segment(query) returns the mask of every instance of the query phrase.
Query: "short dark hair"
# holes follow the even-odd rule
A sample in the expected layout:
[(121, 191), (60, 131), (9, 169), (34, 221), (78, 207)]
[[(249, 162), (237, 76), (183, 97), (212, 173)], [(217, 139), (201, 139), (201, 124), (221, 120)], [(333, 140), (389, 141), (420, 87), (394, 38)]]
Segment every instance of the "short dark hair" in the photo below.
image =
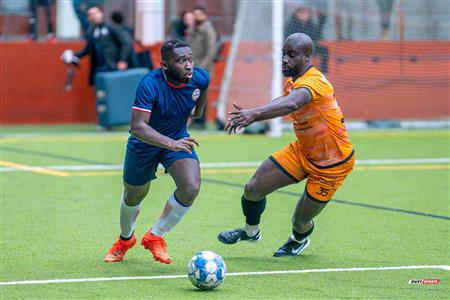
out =
[(111, 18), (114, 23), (119, 24), (119, 25), (123, 23), (124, 19), (124, 16), (122, 12), (116, 10), (111, 13)]
[(207, 12), (204, 6), (197, 5), (199, 6), (195, 6), (193, 9), (193, 11), (196, 10), (200, 10), (204, 13), (206, 14)]
[(176, 39), (172, 39), (165, 42), (164, 42), (161, 48), (161, 58), (164, 60), (168, 59), (173, 53), (173, 49), (179, 48), (190, 47), (188, 43), (182, 40)]
[(87, 11), (91, 9), (92, 8), (96, 8), (103, 12), (103, 9), (101, 5), (95, 4), (93, 5), (88, 6)]

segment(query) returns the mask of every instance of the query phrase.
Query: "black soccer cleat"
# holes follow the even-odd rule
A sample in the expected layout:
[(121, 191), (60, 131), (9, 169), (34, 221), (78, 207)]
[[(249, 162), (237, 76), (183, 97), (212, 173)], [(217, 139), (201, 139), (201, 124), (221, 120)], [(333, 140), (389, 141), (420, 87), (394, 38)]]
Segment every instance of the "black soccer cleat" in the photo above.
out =
[(261, 239), (261, 233), (260, 229), (256, 235), (251, 237), (247, 235), (246, 231), (242, 228), (237, 228), (239, 229), (230, 230), (221, 232), (218, 236), (218, 240), (223, 243), (226, 244), (234, 244), (240, 241), (257, 242)]
[(276, 251), (273, 255), (274, 257), (295, 256), (299, 255), (309, 246), (310, 242), (309, 238), (307, 237), (301, 242), (293, 241), (290, 237), (287, 242)]

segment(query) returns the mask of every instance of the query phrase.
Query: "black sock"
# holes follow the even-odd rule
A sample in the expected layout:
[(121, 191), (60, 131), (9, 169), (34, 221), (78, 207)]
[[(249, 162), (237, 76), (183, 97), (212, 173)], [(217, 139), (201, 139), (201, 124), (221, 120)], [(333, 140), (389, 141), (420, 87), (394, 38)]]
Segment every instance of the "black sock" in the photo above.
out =
[(245, 214), (246, 220), (246, 224), (251, 225), (257, 225), (261, 222), (260, 221), (261, 216), (265, 209), (266, 203), (266, 199), (265, 197), (259, 201), (251, 201), (247, 200), (243, 195), (241, 198), (241, 203), (243, 211), (244, 216)]
[(314, 228), (314, 221), (311, 229), (304, 233), (299, 233), (293, 229), (292, 232), (294, 237), (297, 241), (301, 241), (307, 237), (313, 232)]
[(121, 235), (120, 234), (120, 239), (124, 241), (127, 241), (131, 239), (134, 233), (134, 230), (131, 235), (129, 236), (131, 237), (124, 237)]

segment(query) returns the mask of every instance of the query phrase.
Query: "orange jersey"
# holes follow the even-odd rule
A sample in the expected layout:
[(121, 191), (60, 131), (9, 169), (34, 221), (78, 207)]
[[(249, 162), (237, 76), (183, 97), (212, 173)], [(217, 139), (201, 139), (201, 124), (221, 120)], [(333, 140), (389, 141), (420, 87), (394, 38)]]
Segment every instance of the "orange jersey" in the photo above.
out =
[(340, 108), (337, 103), (332, 85), (320, 71), (313, 67), (311, 67), (300, 77), (295, 80), (289, 79), (286, 83), (284, 89), (285, 97), (292, 89), (305, 88), (309, 90), (312, 96), (311, 102), (290, 114), (294, 130), (301, 148), (300, 150), (310, 162), (321, 167), (329, 166), (340, 162), (344, 160), (352, 153), (353, 149), (352, 145), (349, 140), (344, 122), (344, 118)]

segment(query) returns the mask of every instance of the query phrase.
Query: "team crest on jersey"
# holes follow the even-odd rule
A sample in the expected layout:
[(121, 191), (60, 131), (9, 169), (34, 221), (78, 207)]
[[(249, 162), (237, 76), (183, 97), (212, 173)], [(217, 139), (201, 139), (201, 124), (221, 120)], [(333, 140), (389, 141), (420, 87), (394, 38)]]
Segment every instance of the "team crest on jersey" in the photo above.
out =
[(101, 29), (101, 35), (105, 36), (108, 35), (109, 31), (108, 28), (104, 27)]
[(200, 88), (199, 90), (198, 88), (194, 90), (192, 95), (192, 99), (193, 101), (197, 101), (200, 96)]

